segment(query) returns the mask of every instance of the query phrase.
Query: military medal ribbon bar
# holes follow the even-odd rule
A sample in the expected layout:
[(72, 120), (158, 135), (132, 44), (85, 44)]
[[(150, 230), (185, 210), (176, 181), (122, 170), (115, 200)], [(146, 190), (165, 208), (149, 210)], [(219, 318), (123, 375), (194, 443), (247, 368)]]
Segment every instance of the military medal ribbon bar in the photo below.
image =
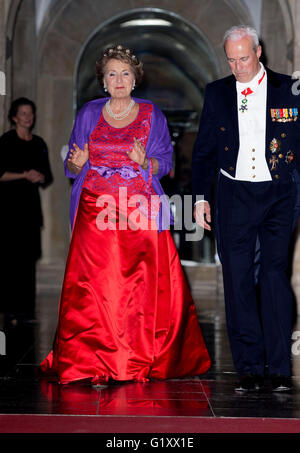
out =
[(271, 111), (271, 117), (273, 122), (292, 122), (297, 120), (298, 116), (298, 108), (273, 108), (269, 110)]

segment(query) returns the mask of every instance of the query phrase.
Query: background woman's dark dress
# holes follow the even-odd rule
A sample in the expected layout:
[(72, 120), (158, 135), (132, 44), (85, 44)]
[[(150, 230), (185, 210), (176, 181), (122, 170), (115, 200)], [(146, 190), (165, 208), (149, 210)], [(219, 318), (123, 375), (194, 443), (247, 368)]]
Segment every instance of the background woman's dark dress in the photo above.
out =
[(0, 311), (13, 318), (33, 318), (35, 309), (35, 289), (36, 261), (41, 257), (41, 228), (43, 224), (43, 220), (39, 188), (48, 186), (53, 180), (48, 157), (47, 147), (43, 139), (35, 135), (28, 141), (19, 138), (15, 130), (11, 130), (0, 137), (0, 178), (6, 172), (22, 173), (34, 169), (45, 175), (45, 182), (41, 184), (32, 183), (25, 179), (10, 181), (0, 181), (0, 204), (1, 208), (0, 225), (1, 272), (0, 277), (1, 298), (0, 303)]

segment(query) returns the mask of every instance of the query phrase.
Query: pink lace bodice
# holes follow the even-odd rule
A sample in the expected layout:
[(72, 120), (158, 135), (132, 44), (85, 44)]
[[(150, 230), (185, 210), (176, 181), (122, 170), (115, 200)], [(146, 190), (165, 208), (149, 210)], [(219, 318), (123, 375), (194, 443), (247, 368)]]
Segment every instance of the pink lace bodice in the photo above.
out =
[[(122, 128), (115, 128), (108, 124), (101, 113), (100, 119), (89, 140), (89, 158), (91, 167), (86, 176), (83, 187), (95, 193), (104, 194), (117, 194), (119, 187), (127, 187), (127, 192), (129, 196), (133, 194), (145, 194), (145, 190), (149, 196), (149, 188), (145, 182), (139, 170), (139, 165), (134, 162), (128, 157), (127, 151), (133, 149), (134, 137), (139, 140), (146, 149), (151, 123), (151, 116), (153, 108), (152, 104), (142, 103), (139, 106), (139, 111), (135, 120), (127, 126)], [(117, 172), (108, 177), (101, 176), (95, 167), (108, 167), (112, 169), (119, 169), (122, 167), (130, 167), (138, 176), (127, 179), (123, 177)], [(155, 194), (151, 186), (151, 194)]]

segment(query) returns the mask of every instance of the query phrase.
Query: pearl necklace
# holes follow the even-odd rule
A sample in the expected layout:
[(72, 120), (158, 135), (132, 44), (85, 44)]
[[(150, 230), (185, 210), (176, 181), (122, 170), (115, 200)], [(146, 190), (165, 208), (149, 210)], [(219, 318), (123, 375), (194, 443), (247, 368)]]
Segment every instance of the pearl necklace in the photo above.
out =
[(117, 114), (113, 113), (111, 108), (110, 103), (111, 100), (109, 98), (109, 100), (105, 105), (106, 110), (109, 115), (116, 120), (121, 120), (128, 116), (130, 112), (135, 104), (135, 101), (132, 99), (125, 110)]

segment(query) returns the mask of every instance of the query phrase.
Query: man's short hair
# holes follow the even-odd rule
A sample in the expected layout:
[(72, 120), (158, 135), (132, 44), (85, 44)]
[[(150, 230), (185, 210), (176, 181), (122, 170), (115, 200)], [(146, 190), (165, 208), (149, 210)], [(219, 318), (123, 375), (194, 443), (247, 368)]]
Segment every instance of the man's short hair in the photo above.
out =
[(224, 35), (223, 42), (224, 50), (227, 40), (229, 40), (236, 41), (243, 38), (243, 37), (248, 36), (252, 39), (254, 52), (255, 51), (256, 52), (259, 45), (260, 45), (259, 41), (259, 37), (257, 31), (252, 27), (245, 25), (238, 25), (230, 28), (230, 29), (226, 31)]

